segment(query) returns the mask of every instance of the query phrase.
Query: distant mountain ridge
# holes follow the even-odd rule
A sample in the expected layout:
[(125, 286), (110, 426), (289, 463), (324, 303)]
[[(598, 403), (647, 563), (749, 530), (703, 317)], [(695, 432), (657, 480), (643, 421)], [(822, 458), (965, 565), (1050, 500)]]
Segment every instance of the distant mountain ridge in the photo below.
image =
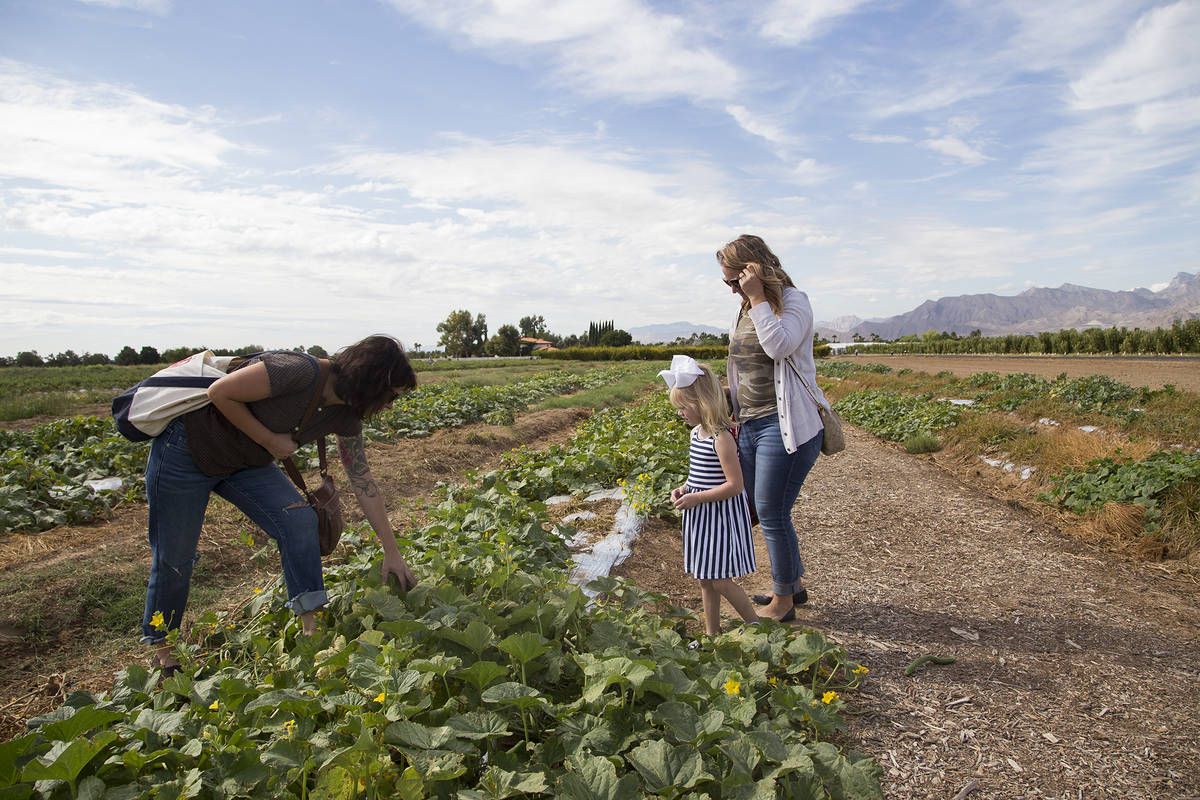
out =
[(886, 340), (930, 330), (953, 332), (963, 336), (978, 328), (983, 335), (1032, 334), (1069, 328), (1115, 327), (1151, 329), (1170, 326), (1174, 320), (1200, 317), (1200, 273), (1179, 272), (1160, 292), (1141, 288), (1128, 291), (1113, 291), (1068, 284), (1055, 288), (1031, 288), (1015, 296), (988, 294), (963, 295), (926, 302), (909, 312), (880, 320), (862, 322), (846, 330), (834, 331), (844, 342), (856, 334), (869, 339), (873, 333)]

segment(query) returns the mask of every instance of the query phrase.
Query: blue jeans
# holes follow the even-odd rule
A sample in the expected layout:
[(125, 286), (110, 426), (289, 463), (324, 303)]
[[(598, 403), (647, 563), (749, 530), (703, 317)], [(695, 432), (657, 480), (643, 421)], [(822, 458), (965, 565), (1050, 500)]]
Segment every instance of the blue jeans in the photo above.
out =
[(752, 498), (763, 534), (771, 566), (774, 594), (791, 595), (800, 588), (800, 579), (806, 572), (799, 551), (797, 534), (791, 519), (791, 510), (807, 475), (818, 457), (823, 436), (823, 430), (790, 454), (785, 449), (777, 416), (773, 414), (740, 424), (738, 436), (738, 453), (747, 495)]
[[(190, 456), (183, 419), (176, 419), (154, 440), (147, 463), (145, 479), (149, 506), (148, 534), (152, 557), (143, 622), (143, 642), (160, 643), (168, 631), (178, 629), (186, 606), (198, 542), (211, 491), (233, 503), (278, 543), (289, 600), (287, 606), (298, 614), (318, 608), (329, 602), (323, 584), (316, 514), (277, 465), (243, 469), (227, 477), (213, 478), (201, 472)], [(151, 623), (157, 611), (164, 618), (158, 627)]]

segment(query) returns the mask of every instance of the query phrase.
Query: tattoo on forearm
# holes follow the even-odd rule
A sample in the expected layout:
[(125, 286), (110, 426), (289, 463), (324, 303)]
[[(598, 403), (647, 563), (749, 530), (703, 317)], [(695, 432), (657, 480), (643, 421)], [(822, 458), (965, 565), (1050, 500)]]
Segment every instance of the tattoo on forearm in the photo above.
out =
[(374, 497), (379, 495), (378, 485), (374, 482), (366, 456), (365, 450), (361, 436), (338, 440), (339, 452), (350, 483), (354, 490), (366, 497)]

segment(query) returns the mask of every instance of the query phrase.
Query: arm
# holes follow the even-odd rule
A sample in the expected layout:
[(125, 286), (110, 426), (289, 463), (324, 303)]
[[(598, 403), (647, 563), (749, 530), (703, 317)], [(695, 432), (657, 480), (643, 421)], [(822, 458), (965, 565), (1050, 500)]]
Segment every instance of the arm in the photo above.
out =
[(762, 284), (758, 277), (758, 264), (749, 264), (742, 274), (741, 287), (751, 307), (748, 313), (755, 327), (760, 345), (766, 354), (777, 361), (798, 350), (806, 341), (811, 341), (813, 322), (811, 307), (801, 296), (793, 293), (789, 301), (787, 287), (783, 292), (783, 306), (777, 318), (762, 292)]
[(703, 503), (720, 501), (737, 495), (744, 490), (743, 478), (737, 452), (737, 445), (729, 431), (723, 429), (715, 436), (715, 449), (726, 478), (725, 482), (715, 487), (701, 491), (683, 494), (676, 498), (673, 497), (675, 508), (682, 510), (694, 507)]
[(228, 374), (214, 382), (207, 390), (207, 394), (213, 405), (238, 429), (269, 452), (275, 458), (282, 459), (291, 455), (297, 449), (297, 444), (289, 433), (277, 433), (270, 430), (255, 417), (248, 407), (248, 403), (265, 399), (272, 395), (266, 365), (260, 362)]
[(349, 480), (361, 509), (378, 537), (384, 550), (384, 557), (382, 569), (382, 581), (386, 583), (388, 573), (394, 574), (400, 581), (402, 588), (409, 588), (417, 583), (406, 561), (400, 553), (386, 510), (385, 503), (371, 472), (361, 435), (352, 437), (338, 437), (339, 454)]

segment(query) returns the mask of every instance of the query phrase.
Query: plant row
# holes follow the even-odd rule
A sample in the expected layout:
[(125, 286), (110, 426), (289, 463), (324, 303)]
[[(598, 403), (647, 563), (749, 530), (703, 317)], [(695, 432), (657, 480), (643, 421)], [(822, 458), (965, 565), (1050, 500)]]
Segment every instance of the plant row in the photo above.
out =
[[(66, 524), (88, 522), (107, 514), (118, 502), (144, 500), (143, 476), (149, 444), (129, 442), (118, 434), (110, 419), (95, 417), (75, 417), (38, 425), (27, 431), (2, 430), (0, 438), (0, 531), (39, 531)], [(626, 373), (619, 365), (577, 373), (555, 372), (496, 386), (470, 386), (453, 383), (427, 384), (403, 396), (392, 409), (364, 425), (364, 435), (374, 439), (392, 439), (427, 435), (434, 430), (482, 421), (510, 423), (515, 411), (549, 395), (564, 394), (610, 383)], [(113, 477), (121, 479), (122, 489), (95, 489), (86, 482)], [(309, 446), (300, 451), (303, 458), (315, 457), (315, 447)]]
[[(536, 455), (525, 450), (471, 487), (447, 487), (427, 526), (403, 536), (401, 544), (421, 583), (405, 594), (378, 581), (378, 548), (350, 532), (343, 562), (326, 569), (330, 601), (317, 636), (303, 637), (278, 588), (258, 594), (238, 619), (206, 618), (175, 643), (185, 667), (155, 690), (158, 674), (135, 666), (122, 671), (111, 694), (76, 692), (59, 710), (31, 722), (29, 733), (0, 746), (0, 792), (6, 797), (231, 797), (566, 798), (573, 800), (624, 800), (631, 797), (786, 798), (878, 798), (877, 766), (827, 740), (843, 726), (841, 693), (856, 686), (865, 671), (819, 634), (770, 623), (721, 635), (694, 649), (688, 646), (694, 613), (613, 578), (593, 582), (596, 603), (567, 581), (570, 560), (563, 542), (576, 531), (546, 517), (545, 493), (594, 482), (576, 471), (580, 452), (602, 458), (595, 475), (678, 474), (684, 432), (660, 398), (650, 404), (601, 412), (579, 431), (572, 445)], [(648, 459), (618, 451), (633, 435), (655, 440)]]
[(911, 335), (892, 342), (863, 342), (851, 348), (861, 353), (997, 354), (1141, 354), (1200, 353), (1200, 317), (1186, 320), (1175, 320), (1171, 326), (1145, 330), (1138, 328), (1132, 330), (1122, 327), (1077, 329), (1073, 328), (1035, 334), (1012, 334), (986, 337), (976, 334), (961, 337), (952, 333), (930, 331), (919, 337)]
[[(1081, 515), (1101, 510), (1109, 502), (1140, 506), (1144, 511), (1143, 534), (1167, 535), (1167, 552), (1182, 556), (1200, 544), (1200, 452), (1187, 452), (1196, 445), (1195, 433), (1185, 426), (1194, 425), (1198, 399), (1171, 386), (1156, 390), (1131, 386), (1100, 375), (1068, 379), (1064, 374), (1052, 379), (1021, 373), (1003, 376), (989, 371), (958, 379), (941, 372), (931, 384), (928, 378), (903, 369), (891, 376), (891, 369), (883, 365), (834, 362), (820, 365), (819, 372), (827, 377), (845, 380), (867, 375), (866, 382), (895, 377), (887, 387), (849, 391), (835, 406), (847, 420), (891, 441), (904, 441), (912, 452), (922, 438), (938, 446), (937, 436), (975, 442), (982, 450), (1014, 450), (1022, 446), (1027, 454), (1038, 451), (1031, 443), (1062, 427), (1056, 420), (1045, 426), (1019, 422), (1023, 417), (1047, 420), (1049, 415), (1101, 423), (1107, 429), (1125, 432), (1133, 440), (1179, 437), (1167, 450), (1147, 442), (1145, 458), (1132, 458), (1119, 451), (1089, 460), (1081, 466), (1050, 463), (1044, 479), (1047, 489), (1038, 498)], [(904, 379), (911, 379), (913, 395), (904, 392)], [(947, 398), (972, 401), (970, 405), (953, 405)], [(988, 412), (1002, 416), (985, 422)], [(1170, 525), (1163, 524), (1165, 510)]]

